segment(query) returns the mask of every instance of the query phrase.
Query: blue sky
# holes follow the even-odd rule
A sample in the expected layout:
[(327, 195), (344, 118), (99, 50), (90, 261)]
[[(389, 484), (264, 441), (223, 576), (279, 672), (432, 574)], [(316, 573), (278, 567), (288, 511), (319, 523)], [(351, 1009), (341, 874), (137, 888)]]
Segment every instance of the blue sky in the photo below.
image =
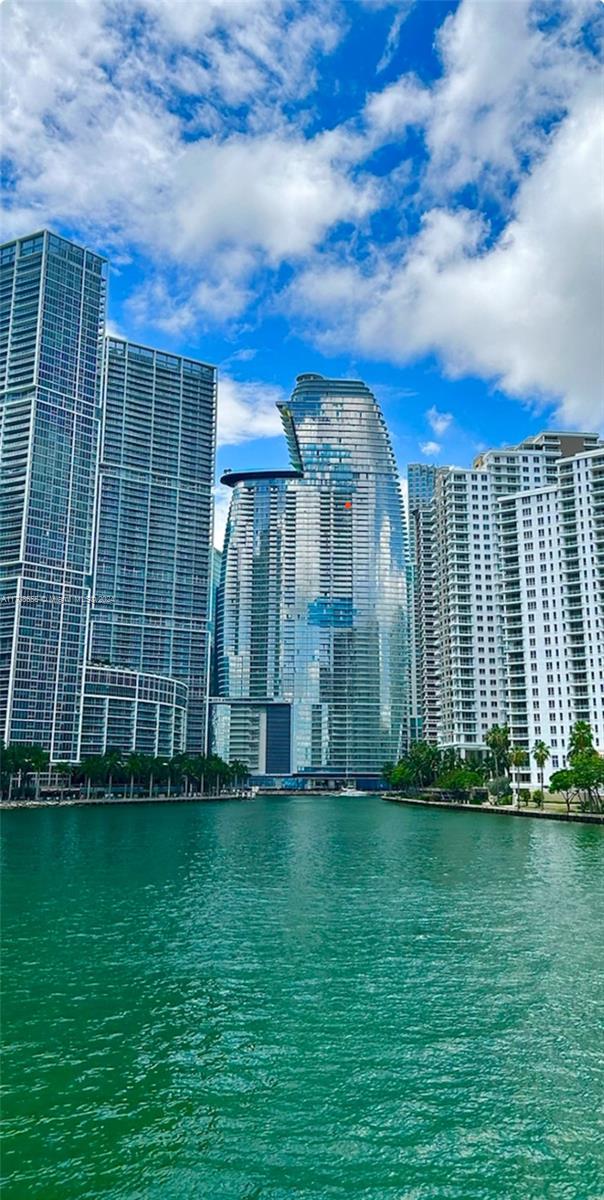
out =
[(467, 464), (482, 447), (516, 440), (547, 425), (602, 428), (602, 96), (599, 53), (604, 7), (598, 0), (422, 0), (346, 0), (182, 0), (51, 0), (0, 3), (3, 52), (3, 236), (12, 236), (46, 225), (87, 242), (111, 258), (110, 322), (127, 336), (215, 362), (220, 367), (219, 467), (281, 464), (287, 457), (273, 406), (301, 371), (361, 377), (373, 387), (384, 408), (402, 473), (409, 460)]

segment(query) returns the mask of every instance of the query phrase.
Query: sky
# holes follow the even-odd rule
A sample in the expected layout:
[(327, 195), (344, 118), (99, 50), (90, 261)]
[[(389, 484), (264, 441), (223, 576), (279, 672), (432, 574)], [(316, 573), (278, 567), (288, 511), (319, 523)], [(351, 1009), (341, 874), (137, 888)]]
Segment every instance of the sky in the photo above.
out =
[[(109, 329), (131, 338), (219, 365), (218, 469), (285, 465), (288, 459), (274, 402), (286, 396), (301, 371), (365, 379), (383, 406), (401, 473), (411, 460), (468, 466), (479, 450), (519, 440), (544, 428), (604, 429), (602, 325), (604, 264), (603, 116), (601, 58), (604, 6), (599, 0), (397, 0), (14, 0), (0, 0), (2, 241), (46, 226), (89, 245), (110, 258)], [(224, 522), (226, 492), (216, 489), (218, 538)]]

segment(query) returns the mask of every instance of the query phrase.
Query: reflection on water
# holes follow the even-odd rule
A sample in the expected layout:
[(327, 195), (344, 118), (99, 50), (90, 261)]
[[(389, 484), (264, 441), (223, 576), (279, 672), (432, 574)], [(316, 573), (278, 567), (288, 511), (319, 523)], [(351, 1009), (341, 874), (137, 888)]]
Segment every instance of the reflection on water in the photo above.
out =
[(260, 1200), (335, 1198), (397, 1200), (596, 1200), (602, 1196), (603, 1135), (598, 1116), (604, 1081), (600, 1038), (604, 1020), (604, 835), (598, 828), (402, 808), (373, 799), (299, 797), (241, 803), (8, 812), (3, 820), (5, 1200), (86, 1198)]

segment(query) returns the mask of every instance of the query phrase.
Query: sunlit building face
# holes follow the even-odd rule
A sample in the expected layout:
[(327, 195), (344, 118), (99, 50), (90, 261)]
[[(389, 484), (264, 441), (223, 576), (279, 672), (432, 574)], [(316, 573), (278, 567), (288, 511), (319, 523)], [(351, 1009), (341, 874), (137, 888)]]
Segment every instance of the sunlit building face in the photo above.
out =
[(343, 775), (379, 772), (385, 762), (396, 758), (408, 734), (408, 643), (406, 621), (406, 544), (400, 484), (388, 433), (376, 399), (363, 382), (301, 375), (288, 404), (280, 407), (291, 460), (290, 471), (229, 474), (225, 481), (233, 487), (219, 600), (218, 680), (220, 697), (230, 702), (214, 706), (215, 739), (220, 753), (244, 759), (257, 774), (326, 770)]

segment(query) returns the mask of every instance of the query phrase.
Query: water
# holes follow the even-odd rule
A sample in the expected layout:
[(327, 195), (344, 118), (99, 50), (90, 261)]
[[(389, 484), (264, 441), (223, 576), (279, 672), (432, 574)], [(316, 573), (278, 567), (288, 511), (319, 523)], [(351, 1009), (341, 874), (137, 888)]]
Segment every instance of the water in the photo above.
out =
[(604, 831), (598, 828), (399, 807), (374, 799), (291, 798), (217, 805), (144, 806), (14, 812), (4, 815), (4, 1200), (181, 1200), (345, 1200), (596, 1200), (604, 1195), (604, 1132), (602, 1127), (604, 992)]

